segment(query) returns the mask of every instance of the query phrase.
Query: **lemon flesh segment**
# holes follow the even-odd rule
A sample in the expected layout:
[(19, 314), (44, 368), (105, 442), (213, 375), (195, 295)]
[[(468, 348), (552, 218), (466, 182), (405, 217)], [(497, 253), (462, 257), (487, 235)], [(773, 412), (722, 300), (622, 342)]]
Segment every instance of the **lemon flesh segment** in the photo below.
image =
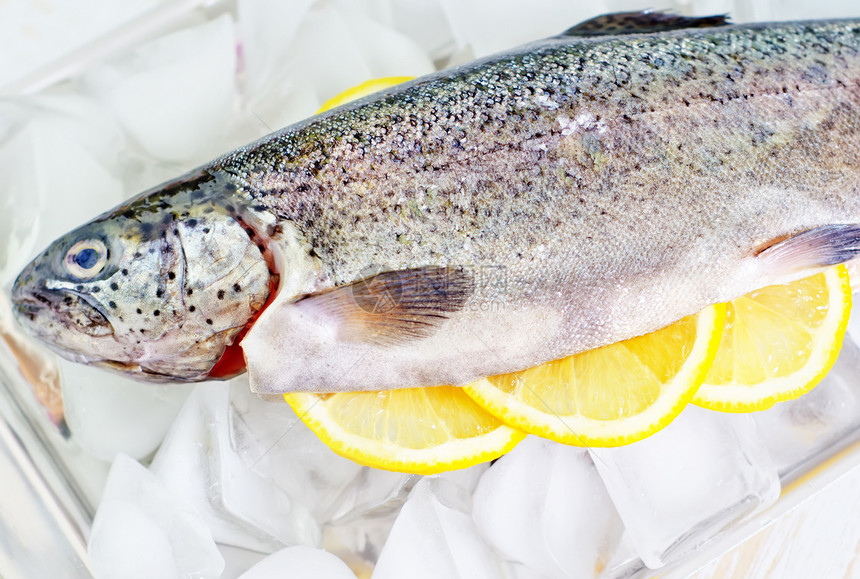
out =
[(695, 404), (713, 410), (733, 412), (746, 412), (766, 409), (778, 402), (796, 398), (812, 389), (830, 370), (840, 351), (851, 308), (851, 291), (847, 268), (840, 264), (818, 274), (794, 282), (762, 288), (728, 303), (726, 325), (714, 364), (693, 400)]
[(464, 391), (483, 408), (514, 428), (567, 444), (583, 446), (618, 446), (631, 443), (653, 434), (671, 422), (689, 402), (704, 379), (717, 351), (725, 316), (725, 305), (717, 304), (655, 332), (575, 355), (520, 372), (490, 377), (465, 386)]
[(317, 114), (379, 91), (413, 79), (415, 77), (407, 76), (399, 76), (395, 77), (386, 77), (369, 80), (340, 93), (324, 102), (322, 106), (317, 112)]
[(467, 467), (494, 459), (509, 451), (525, 437), (525, 433), (509, 427), (501, 421), (484, 411), (458, 388), (446, 386), (367, 392), (347, 392), (331, 394), (289, 393), (283, 396), (300, 418), (321, 440), (335, 452), (358, 463), (380, 469), (419, 474), (431, 474)]

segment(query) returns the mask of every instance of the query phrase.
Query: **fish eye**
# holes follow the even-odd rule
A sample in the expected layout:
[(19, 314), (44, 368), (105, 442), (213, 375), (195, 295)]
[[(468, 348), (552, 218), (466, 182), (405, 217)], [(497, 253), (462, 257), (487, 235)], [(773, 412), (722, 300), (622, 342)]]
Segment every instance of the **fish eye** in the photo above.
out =
[(107, 247), (102, 241), (95, 239), (90, 239), (77, 242), (67, 251), (64, 261), (64, 264), (68, 272), (73, 276), (81, 280), (87, 280), (92, 278), (99, 274), (104, 268), (107, 261), (108, 253)]

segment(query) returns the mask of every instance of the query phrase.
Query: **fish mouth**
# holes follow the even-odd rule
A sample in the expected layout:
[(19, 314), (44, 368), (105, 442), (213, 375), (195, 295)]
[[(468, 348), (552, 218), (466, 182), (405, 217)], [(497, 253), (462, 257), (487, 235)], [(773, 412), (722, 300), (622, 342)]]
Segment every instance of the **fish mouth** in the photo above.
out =
[(114, 334), (114, 329), (104, 309), (98, 304), (91, 301), (86, 295), (76, 291), (63, 289), (49, 292), (16, 288), (13, 294), (14, 313), (21, 323), (40, 337), (46, 338), (49, 334), (47, 320), (53, 320), (74, 331), (78, 331), (93, 337), (102, 337)]

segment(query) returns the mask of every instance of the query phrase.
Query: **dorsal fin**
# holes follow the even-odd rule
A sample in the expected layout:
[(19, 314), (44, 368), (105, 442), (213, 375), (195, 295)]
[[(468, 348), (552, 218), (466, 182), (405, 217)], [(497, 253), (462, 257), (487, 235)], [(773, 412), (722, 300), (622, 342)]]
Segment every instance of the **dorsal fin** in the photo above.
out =
[(724, 26), (729, 24), (727, 14), (701, 17), (688, 17), (659, 11), (645, 10), (646, 11), (613, 13), (598, 16), (580, 23), (562, 33), (561, 36), (575, 36), (586, 37), (661, 32), (666, 31), (693, 28), (703, 28)]

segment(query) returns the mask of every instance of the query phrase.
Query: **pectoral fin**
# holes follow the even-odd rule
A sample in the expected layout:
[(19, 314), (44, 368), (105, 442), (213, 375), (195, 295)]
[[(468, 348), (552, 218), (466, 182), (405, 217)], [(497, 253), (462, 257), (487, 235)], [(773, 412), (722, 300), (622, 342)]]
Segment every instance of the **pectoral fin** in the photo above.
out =
[(771, 243), (758, 250), (756, 258), (767, 270), (778, 276), (790, 277), (794, 274), (845, 262), (857, 256), (860, 251), (860, 224), (833, 224), (819, 227), (798, 233)]
[(587, 37), (660, 32), (683, 29), (724, 26), (729, 24), (727, 15), (718, 15), (702, 17), (689, 17), (657, 11), (647, 10), (645, 11), (613, 13), (599, 16), (582, 22), (563, 32), (560, 36), (578, 36)]
[(334, 324), (339, 338), (350, 341), (360, 341), (384, 345), (396, 344), (430, 335), (454, 312), (461, 309), (473, 291), (472, 276), (462, 268), (442, 267), (423, 267), (414, 269), (384, 272), (351, 284), (302, 298), (294, 304), (310, 315), (328, 320)]

